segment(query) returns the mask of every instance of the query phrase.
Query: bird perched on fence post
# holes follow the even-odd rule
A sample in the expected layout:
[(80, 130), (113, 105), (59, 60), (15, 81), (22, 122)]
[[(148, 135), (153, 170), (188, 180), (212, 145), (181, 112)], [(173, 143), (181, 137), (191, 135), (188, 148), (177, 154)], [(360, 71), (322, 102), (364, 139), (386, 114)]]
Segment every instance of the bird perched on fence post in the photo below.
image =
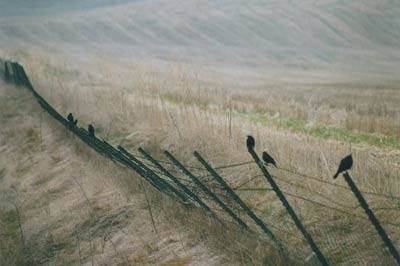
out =
[(252, 150), (254, 150), (255, 146), (255, 141), (254, 137), (253, 137), (250, 135), (247, 136), (247, 142), (246, 140), (247, 147), (249, 151)]
[(72, 113), (69, 113), (67, 117), (67, 119), (71, 125), (72, 125), (76, 126), (78, 121), (77, 118), (75, 121), (73, 116)]
[(90, 137), (95, 137), (95, 131), (93, 125), (90, 124), (88, 127), (88, 132)]
[(69, 113), (67, 117), (67, 120), (71, 123), (73, 123), (74, 119), (73, 115), (71, 114), (73, 113)]
[(262, 155), (262, 159), (263, 159), (266, 165), (271, 164), (275, 166), (277, 169), (277, 166), (275, 161), (265, 150)]
[(338, 169), (336, 173), (333, 177), (335, 179), (343, 172), (350, 170), (352, 168), (353, 162), (352, 154), (349, 154), (349, 155), (342, 159), (339, 165)]

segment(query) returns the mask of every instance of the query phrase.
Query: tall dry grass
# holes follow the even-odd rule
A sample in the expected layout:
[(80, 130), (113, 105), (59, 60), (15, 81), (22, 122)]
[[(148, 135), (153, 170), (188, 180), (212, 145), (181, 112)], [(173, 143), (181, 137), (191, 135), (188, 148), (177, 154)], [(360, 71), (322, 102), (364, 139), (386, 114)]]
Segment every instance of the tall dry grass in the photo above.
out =
[[(358, 95), (362, 89), (345, 90), (338, 88), (294, 88), (247, 91), (239, 88), (227, 89), (213, 86), (179, 67), (166, 72), (159, 72), (144, 64), (116, 64), (110, 61), (97, 59), (86, 64), (72, 65), (60, 58), (53, 58), (48, 61), (31, 57), (24, 57), (24, 64), (37, 90), (62, 113), (73, 112), (83, 126), (92, 122), (98, 131), (98, 135), (114, 144), (122, 144), (132, 150), (140, 146), (144, 147), (162, 160), (161, 150), (168, 149), (187, 164), (197, 164), (191, 153), (196, 150), (214, 165), (220, 165), (251, 160), (244, 145), (245, 136), (250, 133), (256, 137), (258, 152), (266, 149), (274, 156), (280, 167), (315, 177), (317, 181), (278, 170), (271, 170), (296, 211), (326, 255), (337, 265), (373, 264), (379, 261), (390, 265), (389, 255), (382, 250), (379, 240), (368, 222), (360, 209), (349, 191), (326, 183), (334, 183), (331, 177), (335, 171), (339, 160), (351, 151), (348, 144), (332, 141), (325, 141), (303, 134), (298, 134), (272, 127), (263, 127), (244, 117), (233, 113), (231, 121), (226, 112), (220, 112), (232, 105), (235, 109), (254, 110), (259, 109), (294, 117), (311, 119), (307, 112), (313, 110), (315, 116), (325, 117), (327, 123), (333, 123), (330, 112), (347, 117), (353, 112), (355, 120), (359, 120), (362, 114), (367, 115), (369, 109), (373, 110), (369, 121), (394, 120), (397, 110), (393, 103), (383, 111), (382, 104), (375, 100), (378, 94), (384, 99), (397, 99), (392, 89), (362, 90), (368, 94), (359, 103), (353, 96)], [(364, 191), (395, 196), (391, 199), (366, 194), (367, 199), (394, 239), (399, 237), (398, 227), (386, 223), (398, 224), (399, 203), (396, 197), (400, 191), (400, 179), (398, 174), (399, 152), (360, 145), (352, 147), (355, 164), (352, 174), (357, 184)], [(308, 247), (273, 193), (266, 191), (244, 191), (239, 194), (273, 229), (292, 252), (291, 256), (303, 262), (310, 253)], [(251, 187), (270, 187), (262, 178), (249, 180), (259, 172), (254, 164), (239, 168), (220, 170), (221, 175), (234, 187), (248, 180)], [(199, 239), (203, 235), (211, 235), (208, 241), (234, 255), (241, 241), (226, 241), (218, 237), (222, 233), (203, 229), (203, 223), (190, 223), (188, 227), (197, 228), (193, 231)], [(263, 245), (256, 249), (252, 240), (241, 244), (254, 264), (261, 263), (257, 254)], [(186, 213), (170, 214), (174, 221), (179, 221)], [(339, 126), (346, 126), (346, 119), (340, 119)], [(167, 210), (161, 201), (157, 199), (160, 209)], [(327, 209), (308, 200), (332, 207)], [(347, 186), (340, 178), (335, 184)], [(347, 214), (334, 209), (345, 210)], [(225, 246), (233, 242), (237, 245)]]
[[(188, 219), (191, 215), (205, 219), (204, 215), (195, 210), (185, 212), (170, 199), (156, 191), (147, 185), (143, 186), (135, 174), (116, 165), (87, 148), (87, 146), (66, 133), (65, 129), (49, 117), (43, 114), (28, 91), (0, 84), (0, 121), (3, 126), (0, 130), (1, 167), (0, 172), (0, 265), (161, 265), (175, 265), (186, 265), (190, 263), (198, 265), (218, 265), (219, 258), (212, 254), (207, 254), (204, 244), (207, 235), (203, 233), (197, 244), (193, 239), (188, 239), (188, 232), (183, 227), (179, 230), (165, 222), (161, 209), (167, 208), (172, 212), (184, 212)], [(150, 196), (150, 203), (153, 207), (158, 233), (152, 231), (143, 194), (143, 188), (147, 190)], [(217, 236), (228, 230), (220, 227)], [(208, 220), (208, 227), (214, 226), (213, 220)], [(42, 140), (36, 135), (44, 135)]]

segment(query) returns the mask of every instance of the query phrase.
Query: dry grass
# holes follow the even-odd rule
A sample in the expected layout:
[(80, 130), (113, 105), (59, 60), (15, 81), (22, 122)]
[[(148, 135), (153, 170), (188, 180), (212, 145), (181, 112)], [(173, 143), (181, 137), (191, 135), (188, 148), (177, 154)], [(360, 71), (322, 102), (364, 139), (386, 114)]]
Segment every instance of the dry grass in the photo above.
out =
[(400, 100), (398, 92), (399, 88), (398, 84), (372, 86), (359, 84), (327, 84), (289, 85), (270, 85), (260, 86), (256, 88), (216, 89), (216, 94), (211, 87), (200, 92), (202, 93), (189, 92), (178, 87), (171, 91), (161, 93), (162, 97), (178, 102), (185, 102), (191, 104), (198, 104), (206, 106), (215, 105), (224, 110), (231, 108), (234, 112), (246, 114), (256, 113), (271, 117), (288, 118), (303, 121), (309, 127), (323, 125), (336, 127), (354, 131), (400, 137), (399, 109), (397, 105)]
[[(3, 126), (0, 131), (0, 161), (2, 166), (0, 180), (0, 223), (0, 261), (1, 265), (156, 265), (179, 258), (193, 257), (192, 265), (218, 265), (219, 259), (206, 252), (204, 245), (189, 246), (190, 241), (185, 230), (178, 230), (166, 224), (163, 229), (162, 235), (154, 233), (149, 222), (148, 212), (138, 178), (130, 171), (121, 168), (94, 153), (76, 139), (66, 135), (66, 131), (47, 116), (42, 114), (27, 91), (18, 90), (14, 87), (1, 85), (0, 90), (2, 110), (0, 120)], [(37, 142), (23, 133), (34, 131), (42, 120), (41, 132), (45, 141)], [(171, 200), (146, 187), (152, 196), (152, 204), (163, 202), (172, 206)], [(19, 220), (14, 206), (18, 206), (21, 217)], [(156, 222), (161, 224), (162, 220), (157, 214)], [(19, 230), (19, 221), (22, 225), (22, 231)], [(143, 254), (150, 259), (145, 261)], [(3, 117), (5, 111), (8, 115)]]
[[(244, 146), (245, 135), (250, 134), (256, 136), (258, 152), (268, 148), (282, 168), (290, 169), (315, 177), (318, 181), (307, 179), (278, 170), (270, 170), (286, 194), (299, 197), (287, 197), (326, 255), (337, 265), (390, 264), (390, 257), (382, 248), (378, 238), (367, 221), (331, 209), (327, 209), (304, 200), (304, 198), (342, 210), (359, 217), (365, 217), (349, 191), (319, 181), (333, 183), (331, 177), (340, 159), (349, 152), (349, 144), (330, 140), (326, 141), (306, 134), (283, 129), (273, 124), (263, 124), (252, 118), (251, 113), (264, 113), (307, 121), (308, 126), (320, 123), (349, 129), (393, 135), (399, 110), (395, 106), (397, 95), (394, 88), (368, 89), (355, 88), (346, 90), (342, 87), (284, 88), (276, 86), (266, 90), (256, 89), (250, 92), (242, 88), (227, 89), (216, 87), (191, 74), (187, 74), (178, 67), (172, 70), (172, 77), (140, 65), (119, 65), (101, 60), (77, 66), (70, 65), (61, 58), (53, 58), (51, 62), (45, 62), (32, 57), (23, 57), (25, 64), (36, 88), (62, 113), (73, 112), (82, 125), (94, 122), (99, 136), (116, 144), (122, 144), (132, 150), (141, 145), (164, 161), (160, 151), (167, 148), (187, 164), (197, 164), (192, 154), (195, 149), (214, 165), (220, 165), (251, 160)], [(159, 195), (155, 194), (152, 200), (160, 214), (159, 220), (190, 229), (193, 243), (204, 243), (230, 257), (229, 262), (235, 261), (244, 265), (272, 265), (287, 264), (265, 240), (240, 233), (234, 225), (221, 228), (205, 220), (203, 214), (178, 208), (174, 202), (166, 201)], [(366, 145), (362, 141), (360, 145), (353, 145), (352, 150), (356, 162), (352, 175), (362, 190), (396, 196), (400, 194), (400, 181), (397, 169), (400, 162), (400, 155), (397, 149), (383, 149)], [(289, 250), (288, 257), (302, 264), (310, 254), (309, 248), (272, 192), (264, 191), (241, 191), (240, 195), (273, 230), (282, 239)], [(367, 199), (382, 221), (398, 224), (399, 201), (395, 198), (387, 199), (368, 194)], [(260, 173), (254, 165), (247, 165), (236, 169), (220, 170), (221, 174), (233, 187)], [(385, 224), (385, 228), (394, 239), (400, 238), (398, 227)], [(247, 184), (252, 187), (269, 187), (261, 177)], [(133, 260), (144, 260), (143, 264), (150, 263), (147, 258), (152, 252), (146, 252)], [(230, 104), (234, 111), (231, 125), (227, 111)], [(364, 97), (355, 99), (361, 92), (365, 93)], [(346, 185), (342, 179), (335, 184)], [(359, 121), (358, 125), (350, 121)]]

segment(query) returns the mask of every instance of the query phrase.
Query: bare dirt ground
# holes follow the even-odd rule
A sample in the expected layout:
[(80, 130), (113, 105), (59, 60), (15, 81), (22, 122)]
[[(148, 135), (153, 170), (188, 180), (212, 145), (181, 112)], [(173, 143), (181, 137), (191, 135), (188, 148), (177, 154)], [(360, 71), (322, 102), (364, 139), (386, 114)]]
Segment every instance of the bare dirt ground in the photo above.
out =
[[(19, 214), (18, 220), (21, 224), (20, 230), (15, 224), (16, 235), (7, 235), (4, 230), (7, 221), (1, 220), (0, 230), (2, 247), (0, 257), (2, 265), (180, 265), (222, 265), (220, 257), (211, 253), (201, 241), (192, 241), (189, 234), (167, 222), (165, 217), (157, 209), (153, 210), (156, 232), (151, 222), (149, 211), (139, 180), (135, 175), (90, 151), (86, 146), (67, 134), (65, 130), (54, 122), (38, 106), (28, 92), (11, 86), (0, 84), (0, 117), (1, 121), (0, 136), (0, 211), (6, 215), (17, 210)], [(5, 248), (11, 242), (18, 248), (12, 250)], [(15, 244), (16, 239), (21, 239), (19, 244)]]

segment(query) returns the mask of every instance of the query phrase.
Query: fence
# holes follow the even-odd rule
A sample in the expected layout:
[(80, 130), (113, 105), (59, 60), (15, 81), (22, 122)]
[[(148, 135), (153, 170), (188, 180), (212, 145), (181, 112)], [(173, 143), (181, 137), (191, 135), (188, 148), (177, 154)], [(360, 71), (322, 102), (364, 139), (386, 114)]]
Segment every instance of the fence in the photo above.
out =
[[(362, 194), (391, 201), (400, 205), (400, 197), (384, 194), (359, 190), (348, 173), (343, 174), (349, 187), (328, 182), (313, 176), (309, 176), (286, 169), (277, 168), (278, 175), (273, 175), (269, 172), (253, 149), (248, 149), (253, 161), (243, 162), (214, 167), (196, 151), (194, 155), (201, 166), (185, 165), (169, 152), (165, 151), (166, 160), (156, 160), (146, 149), (138, 148), (139, 155), (120, 146), (116, 148), (105, 141), (90, 135), (88, 131), (71, 123), (60, 114), (42, 97), (34, 89), (23, 67), (18, 63), (7, 61), (0, 61), (5, 81), (30, 90), (42, 108), (81, 140), (97, 152), (119, 164), (130, 168), (157, 190), (167, 195), (186, 207), (202, 209), (207, 214), (221, 223), (235, 222), (241, 230), (246, 230), (261, 237), (266, 237), (283, 252), (294, 246), (299, 249), (298, 259), (309, 265), (316, 262), (322, 265), (362, 265), (373, 263), (400, 264), (400, 258), (395, 245), (388, 236), (382, 225), (395, 229), (398, 242), (400, 240), (399, 231), (400, 224), (387, 221), (379, 222), (373, 211), (383, 211), (379, 208), (371, 209), (368, 205)], [(305, 205), (309, 204), (314, 208), (332, 212), (336, 215), (345, 215), (347, 219), (328, 220), (303, 224), (301, 217), (287, 199), (287, 197), (295, 201), (300, 201)], [(349, 206), (308, 187), (295, 179), (300, 178), (326, 186), (346, 191), (352, 191), (360, 205)], [(262, 173), (251, 177), (245, 182), (233, 188), (218, 172), (248, 165), (257, 166)], [(267, 213), (258, 213), (239, 195), (247, 192), (260, 193), (270, 198), (277, 196), (281, 204)], [(264, 176), (271, 187), (248, 187), (247, 185)], [(358, 234), (353, 231), (347, 239), (344, 233), (332, 228), (343, 226), (343, 230), (360, 231)], [(369, 220), (377, 231), (365, 232), (365, 225)], [(360, 207), (366, 212), (367, 218), (353, 212)], [(367, 243), (360, 243), (367, 233), (377, 237), (369, 237)], [(384, 210), (400, 211), (400, 207), (392, 207)], [(317, 195), (319, 200), (310, 199), (312, 195)], [(307, 243), (312, 252), (307, 251), (307, 246), (303, 243)], [(384, 242), (376, 241), (379, 235)], [(355, 220), (364, 225), (359, 227)], [(307, 259), (303, 254), (311, 254)], [(280, 211), (274, 210), (284, 207)], [(275, 196), (269, 192), (274, 191)]]

